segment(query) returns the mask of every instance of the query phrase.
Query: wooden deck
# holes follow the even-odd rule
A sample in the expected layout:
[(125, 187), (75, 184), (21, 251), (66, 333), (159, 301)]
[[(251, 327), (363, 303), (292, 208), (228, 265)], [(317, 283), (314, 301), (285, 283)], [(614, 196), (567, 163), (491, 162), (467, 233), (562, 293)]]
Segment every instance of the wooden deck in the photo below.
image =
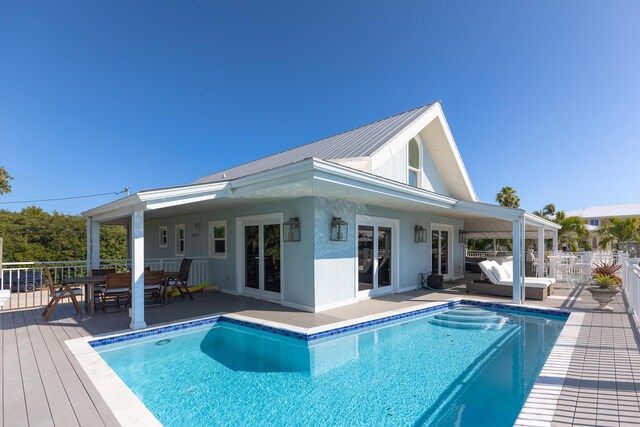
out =
[[(117, 426), (117, 421), (64, 343), (65, 340), (91, 335), (105, 334), (127, 329), (129, 320), (126, 312), (77, 316), (70, 304), (60, 305), (49, 323), (42, 321), (41, 308), (0, 312), (2, 350), (0, 354), (0, 384), (2, 399), (0, 418), (3, 426)], [(587, 292), (560, 289), (556, 295), (561, 297), (531, 304), (588, 312), (578, 341), (580, 351), (576, 351), (571, 363), (570, 376), (564, 386), (562, 404), (553, 423), (560, 425), (596, 425), (594, 405), (588, 405), (593, 398), (604, 412), (597, 420), (611, 423), (627, 421), (640, 425), (640, 357), (637, 332), (631, 324), (621, 299), (616, 303), (614, 314), (590, 312), (594, 305)], [(465, 295), (461, 286), (442, 292), (416, 291), (379, 298), (319, 313), (309, 313), (258, 300), (216, 293), (196, 295), (194, 302), (177, 299), (168, 306), (146, 309), (146, 322), (151, 325), (207, 315), (232, 312), (255, 318), (283, 323), (306, 328), (314, 327), (457, 296), (476, 299), (508, 302), (509, 299)], [(586, 368), (596, 362), (600, 368), (595, 375)]]

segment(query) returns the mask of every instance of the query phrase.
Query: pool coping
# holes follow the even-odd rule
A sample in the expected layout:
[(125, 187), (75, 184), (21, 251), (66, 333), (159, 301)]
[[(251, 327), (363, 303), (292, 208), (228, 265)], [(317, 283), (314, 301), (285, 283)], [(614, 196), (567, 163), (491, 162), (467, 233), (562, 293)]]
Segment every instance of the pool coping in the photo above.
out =
[(568, 373), (572, 358), (586, 313), (582, 312), (572, 312), (566, 322), (530, 392), (513, 426), (526, 427), (552, 427), (553, 420)]
[[(552, 315), (570, 319), (573, 314), (566, 310), (505, 303), (486, 302), (455, 297), (444, 301), (434, 301), (394, 310), (368, 315), (311, 328), (305, 328), (273, 321), (268, 321), (235, 313), (229, 313), (205, 316), (157, 325), (137, 331), (126, 330), (99, 336), (89, 336), (65, 341), (67, 346), (109, 407), (118, 421), (123, 427), (134, 426), (161, 426), (162, 424), (114, 371), (109, 366), (99, 354), (95, 348), (114, 343), (123, 342), (219, 322), (237, 324), (259, 330), (266, 331), (310, 342), (315, 340), (397, 320), (421, 315), (429, 312), (462, 305), (473, 305), (515, 312)], [(560, 336), (552, 351), (552, 355), (560, 339)]]

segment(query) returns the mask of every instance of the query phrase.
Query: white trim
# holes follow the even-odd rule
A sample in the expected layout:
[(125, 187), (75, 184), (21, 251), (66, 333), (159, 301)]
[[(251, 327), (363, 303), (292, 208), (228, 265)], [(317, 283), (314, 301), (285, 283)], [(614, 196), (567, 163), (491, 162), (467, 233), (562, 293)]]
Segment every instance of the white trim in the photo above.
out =
[[(429, 246), (429, 256), (430, 258), (433, 250), (433, 241), (432, 243), (434, 229), (440, 231), (448, 231), (449, 233), (448, 240), (447, 245), (448, 243), (448, 257), (447, 261), (448, 273), (443, 275), (445, 280), (453, 280), (453, 273), (452, 269), (454, 252), (453, 254), (453, 242), (454, 226), (450, 224), (436, 223), (430, 223)], [(433, 272), (433, 264), (431, 266), (431, 272)], [(431, 265), (432, 263), (432, 258), (430, 260)], [(438, 266), (438, 270), (441, 268)]]
[[(354, 297), (357, 299), (376, 297), (388, 294), (396, 293), (399, 285), (399, 250), (400, 246), (399, 227), (400, 223), (398, 219), (361, 215), (357, 214), (355, 222), (355, 257), (356, 261), (355, 266), (355, 292)], [(369, 226), (374, 226), (374, 251), (377, 255), (377, 231), (380, 226), (391, 228), (392, 232), (391, 238), (392, 252), (391, 263), (393, 285), (382, 288), (377, 287), (377, 257), (374, 257), (372, 268), (374, 273), (374, 289), (363, 291), (359, 291), (358, 263), (358, 229), (360, 225)]]
[[(163, 225), (158, 227), (158, 238), (159, 248), (168, 248), (168, 240), (169, 242), (168, 235), (168, 227), (167, 225)], [(163, 231), (165, 232), (164, 238), (165, 238), (164, 244), (162, 241)]]
[[(227, 220), (217, 220), (213, 221), (208, 221), (208, 250), (209, 258), (214, 259), (227, 259), (228, 249), (228, 229)], [(215, 252), (215, 241), (219, 240), (223, 240), (225, 244), (225, 252)], [(215, 227), (224, 227), (224, 238), (215, 238), (214, 233)]]
[[(185, 256), (186, 250), (186, 229), (185, 224), (175, 224), (174, 229), (174, 248), (175, 256)], [(183, 251), (179, 252), (179, 248), (178, 243), (180, 239), (179, 238), (179, 230), (182, 230), (183, 234)]]
[[(238, 294), (271, 301), (283, 304), (285, 293), (285, 281), (283, 272), (286, 267), (285, 260), (282, 223), (284, 215), (281, 211), (280, 213), (274, 213), (239, 217), (235, 217), (236, 250), (236, 290)], [(245, 226), (256, 225), (260, 227), (260, 253), (263, 253), (262, 245), (264, 225), (280, 224), (280, 267), (281, 271), (280, 284), (280, 292), (278, 298), (274, 300), (275, 293), (267, 291), (263, 289), (253, 290), (244, 286), (245, 249), (244, 244), (244, 235), (243, 230)]]

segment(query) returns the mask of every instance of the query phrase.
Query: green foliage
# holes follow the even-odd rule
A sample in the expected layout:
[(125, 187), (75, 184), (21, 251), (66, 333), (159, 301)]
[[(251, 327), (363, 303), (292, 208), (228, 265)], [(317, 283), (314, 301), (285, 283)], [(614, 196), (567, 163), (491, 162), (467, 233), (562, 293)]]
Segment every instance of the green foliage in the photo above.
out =
[(594, 277), (594, 281), (597, 286), (603, 289), (612, 288), (617, 287), (618, 283), (614, 278), (608, 275), (604, 274), (601, 274)]
[(630, 217), (628, 218), (610, 218), (605, 222), (603, 222), (595, 233), (599, 238), (599, 247), (605, 249), (611, 246), (615, 246), (619, 242), (637, 241), (640, 240), (640, 227), (638, 217)]
[(496, 201), (502, 206), (514, 208), (519, 208), (520, 204), (520, 199), (517, 195), (517, 191), (510, 187), (505, 185), (496, 196)]
[(13, 180), (13, 177), (9, 175), (5, 168), (1, 166), (0, 167), (0, 195), (5, 194), (11, 192), (11, 186), (9, 182), (9, 181)]
[[(44, 211), (40, 208), (34, 206), (23, 209), (20, 213), (0, 210), (0, 237), (4, 237), (3, 252), (3, 262), (77, 260), (86, 259), (86, 219), (80, 216), (67, 215), (56, 212), (50, 213)], [(125, 228), (121, 226), (101, 226), (101, 259), (126, 258), (127, 238), (127, 233)]]
[(573, 251), (577, 251), (579, 246), (584, 247), (588, 245), (589, 231), (581, 218), (576, 216), (570, 216), (568, 217), (564, 211), (557, 212), (553, 221), (562, 227), (558, 232), (558, 241), (568, 246)]
[(540, 211), (535, 211), (533, 212), (534, 214), (543, 218), (548, 219), (556, 215), (556, 209), (554, 204), (548, 204)]

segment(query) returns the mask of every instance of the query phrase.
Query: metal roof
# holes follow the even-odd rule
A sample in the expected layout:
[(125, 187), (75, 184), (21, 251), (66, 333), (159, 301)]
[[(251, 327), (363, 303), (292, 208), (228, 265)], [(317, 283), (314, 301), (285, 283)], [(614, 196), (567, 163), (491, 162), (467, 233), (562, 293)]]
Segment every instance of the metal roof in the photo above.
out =
[(628, 204), (606, 205), (589, 207), (577, 210), (566, 212), (566, 216), (576, 216), (587, 219), (594, 219), (614, 217), (627, 217), (640, 216), (640, 203), (630, 203)]
[(253, 161), (228, 169), (211, 174), (201, 178), (193, 183), (197, 184), (231, 180), (289, 164), (309, 158), (318, 158), (324, 160), (329, 160), (364, 157), (369, 156), (424, 113), (434, 104), (432, 103), (339, 134)]

